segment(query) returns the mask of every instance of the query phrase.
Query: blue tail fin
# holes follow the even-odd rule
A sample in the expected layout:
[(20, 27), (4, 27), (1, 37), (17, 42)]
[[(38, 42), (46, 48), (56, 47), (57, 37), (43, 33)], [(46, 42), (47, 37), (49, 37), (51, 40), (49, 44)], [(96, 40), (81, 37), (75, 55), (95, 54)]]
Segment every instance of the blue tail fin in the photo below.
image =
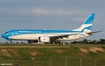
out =
[(95, 13), (91, 13), (85, 21), (84, 24), (92, 24), (94, 19)]
[(92, 27), (95, 14), (96, 13), (91, 13), (88, 17), (84, 22), (80, 28), (74, 29), (76, 30), (84, 32), (91, 32)]

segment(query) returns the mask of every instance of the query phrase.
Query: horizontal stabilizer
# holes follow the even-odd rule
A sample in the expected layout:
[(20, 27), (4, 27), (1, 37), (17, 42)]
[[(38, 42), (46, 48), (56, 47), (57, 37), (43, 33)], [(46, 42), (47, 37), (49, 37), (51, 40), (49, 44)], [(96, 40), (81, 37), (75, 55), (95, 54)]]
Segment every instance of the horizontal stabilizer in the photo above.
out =
[(102, 30), (100, 31), (89, 32), (86, 34), (94, 34), (100, 32), (104, 32)]

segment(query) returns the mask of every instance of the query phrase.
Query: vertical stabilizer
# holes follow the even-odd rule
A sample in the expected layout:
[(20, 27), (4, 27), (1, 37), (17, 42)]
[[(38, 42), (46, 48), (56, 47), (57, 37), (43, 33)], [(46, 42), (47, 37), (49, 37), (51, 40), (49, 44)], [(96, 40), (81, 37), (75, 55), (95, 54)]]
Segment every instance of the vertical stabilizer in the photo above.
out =
[(74, 31), (78, 31), (87, 32), (91, 32), (92, 27), (95, 14), (96, 13), (91, 13), (88, 17), (84, 22), (80, 28), (74, 29)]

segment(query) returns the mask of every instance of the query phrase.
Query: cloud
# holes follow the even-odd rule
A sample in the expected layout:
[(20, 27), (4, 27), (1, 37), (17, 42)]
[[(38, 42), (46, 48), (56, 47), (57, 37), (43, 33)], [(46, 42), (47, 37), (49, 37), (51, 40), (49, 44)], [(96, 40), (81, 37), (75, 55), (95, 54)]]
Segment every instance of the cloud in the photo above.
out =
[(53, 12), (49, 10), (41, 9), (34, 9), (33, 11), (35, 15), (46, 15), (53, 14)]
[(77, 10), (79, 9), (75, 10), (77, 9), (71, 9), (73, 10), (68, 9), (64, 10), (65, 9), (56, 8), (42, 7), (27, 7), (23, 8), (1, 8), (0, 11), (1, 12), (0, 15), (2, 17), (10, 17), (8, 18), (12, 17), (13, 19), (14, 17), (18, 18), (16, 17), (20, 18), (24, 17), (22, 18), (27, 17), (32, 17), (36, 16), (40, 17), (41, 16), (46, 16), (44, 17), (48, 16), (46, 17), (55, 16), (61, 16), (65, 17), (68, 16), (69, 17), (71, 21), (78, 22), (84, 21), (86, 18), (91, 12), (92, 11), (86, 10)]
[(79, 15), (86, 14), (86, 12), (85, 11), (73, 10), (68, 11), (60, 9), (48, 9), (38, 8), (34, 8), (36, 9), (32, 9), (33, 13), (36, 15), (40, 16), (45, 15), (45, 16), (48, 15), (46, 16), (51, 15), (61, 16), (72, 15)]
[[(85, 17), (87, 17), (91, 12), (90, 11), (85, 11), (85, 10), (62, 10), (62, 9), (56, 9), (56, 8), (46, 8), (44, 7), (42, 8), (42, 7), (36, 7), (36, 8), (28, 8), (28, 9), (27, 8), (24, 8), (24, 9), (20, 9), (16, 11), (19, 11), (21, 13), (21, 16), (23, 14), (23, 15), (27, 15), (27, 16), (37, 16), (40, 17), (40, 16), (44, 16), (45, 17), (47, 16), (47, 17), (50, 17), (50, 16), (62, 16), (65, 17), (68, 16), (70, 18), (71, 21), (74, 21), (77, 22), (80, 21), (81, 22), (81, 21), (84, 21), (84, 19), (86, 19)], [(19, 10), (20, 10), (20, 11)]]
[(78, 10), (68, 10), (70, 11), (60, 9), (50, 8), (32, 8), (28, 7), (26, 8), (1, 8), (0, 11), (1, 13), (0, 14), (3, 13), (3, 14), (12, 15), (17, 15), (15, 16), (20, 15), (20, 16), (23, 15), (28, 15), (26, 16), (30, 15), (41, 16), (46, 16), (46, 15), (48, 16), (53, 15), (57, 15), (55, 16), (59, 15), (57, 16), (70, 15), (76, 15), (80, 14), (78, 15), (83, 14), (85, 13), (86, 15), (85, 11), (80, 10), (82, 11)]

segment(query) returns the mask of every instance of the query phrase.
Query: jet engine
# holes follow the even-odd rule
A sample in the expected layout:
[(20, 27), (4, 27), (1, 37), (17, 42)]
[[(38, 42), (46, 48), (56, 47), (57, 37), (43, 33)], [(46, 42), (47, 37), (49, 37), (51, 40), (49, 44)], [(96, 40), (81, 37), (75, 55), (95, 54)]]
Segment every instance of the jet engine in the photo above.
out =
[(50, 42), (50, 38), (45, 36), (41, 36), (40, 38), (39, 36), (39, 41), (42, 42)]

